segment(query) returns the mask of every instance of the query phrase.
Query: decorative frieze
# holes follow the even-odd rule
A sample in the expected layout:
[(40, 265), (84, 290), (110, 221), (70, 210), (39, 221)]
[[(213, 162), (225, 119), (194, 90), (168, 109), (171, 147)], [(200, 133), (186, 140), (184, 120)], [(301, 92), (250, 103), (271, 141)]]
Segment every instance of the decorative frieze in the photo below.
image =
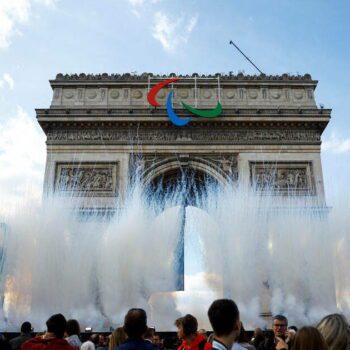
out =
[(84, 196), (101, 197), (116, 196), (117, 190), (119, 171), (118, 163), (86, 163), (58, 163), (56, 166), (55, 192), (59, 192), (63, 194), (68, 194), (74, 196)]
[(312, 164), (309, 162), (250, 162), (251, 181), (252, 185), (257, 191), (279, 194), (290, 194), (309, 195), (314, 194), (314, 187), (312, 169)]
[(249, 129), (215, 129), (215, 133), (210, 129), (184, 129), (176, 128), (144, 129), (134, 128), (132, 129), (124, 128), (117, 129), (113, 128), (107, 129), (55, 129), (47, 133), (47, 142), (49, 145), (56, 144), (130, 144), (138, 143), (149, 144), (165, 144), (169, 143), (178, 144), (196, 143), (205, 144), (215, 143), (216, 144), (316, 144), (320, 144), (320, 131), (316, 129)]
[[(302, 107), (316, 108), (312, 89), (301, 86), (293, 88), (277, 87), (239, 87), (225, 86), (199, 85), (196, 87), (190, 85), (184, 86), (179, 83), (171, 89), (174, 93), (173, 102), (177, 104), (184, 100), (192, 104), (205, 107), (206, 106), (215, 105), (219, 99), (223, 107), (227, 108), (251, 106), (267, 105), (276, 107), (281, 106), (290, 108), (304, 106)], [(145, 85), (144, 86), (131, 88), (126, 86), (117, 87), (93, 87), (79, 88), (65, 87), (61, 89), (63, 98), (59, 99), (59, 88), (54, 88), (52, 106), (70, 107), (78, 105), (93, 106), (109, 106), (115, 108), (126, 105), (135, 106), (149, 106), (147, 99), (147, 94), (149, 90), (149, 86)], [(157, 96), (161, 104), (165, 105), (165, 98), (170, 89), (164, 89), (159, 92)], [(291, 94), (292, 98), (288, 98)]]
[(106, 73), (98, 74), (87, 74), (83, 73), (77, 74), (67, 74), (57, 73), (55, 82), (64, 81), (130, 81), (134, 82), (139, 81), (147, 81), (150, 77), (153, 79), (165, 79), (170, 77), (178, 77), (188, 79), (190, 78), (213, 79), (221, 78), (219, 79), (231, 81), (233, 80), (258, 81), (276, 81), (280, 80), (285, 81), (312, 81), (312, 78), (310, 74), (298, 75), (282, 74), (284, 75), (267, 75), (263, 74), (257, 75), (244, 75), (243, 73), (239, 73), (236, 75), (231, 72), (228, 74), (217, 73), (208, 75), (201, 75), (197, 73), (189, 74), (185, 75), (172, 73), (169, 75), (159, 75), (145, 72), (139, 75), (127, 73), (121, 74), (110, 74)]
[[(201, 75), (195, 73), (191, 75), (176, 75), (180, 79), (166, 90), (162, 89), (158, 94), (159, 102), (164, 105), (166, 96), (170, 88), (173, 92), (173, 103), (178, 104), (183, 100), (198, 107), (206, 108), (217, 103), (217, 99), (221, 102), (223, 107), (232, 108), (251, 106), (268, 105), (275, 107), (284, 107), (288, 108), (301, 107), (316, 108), (313, 92), (318, 82), (313, 80), (309, 74), (294, 76), (286, 74), (279, 76), (271, 76), (261, 75), (257, 76), (225, 74)], [(161, 81), (176, 76), (174, 74), (158, 76), (150, 73), (144, 73), (140, 75), (124, 74), (103, 74), (95, 75), (83, 74), (64, 75), (58, 74), (55, 80), (49, 81), (54, 91), (52, 105), (56, 107), (70, 107), (78, 105), (95, 106), (109, 106), (114, 109), (120, 106), (149, 106), (147, 99), (147, 94), (150, 88)], [(59, 89), (62, 90), (62, 98), (58, 98), (60, 93)]]
[(147, 182), (163, 173), (166, 173), (167, 169), (173, 169), (175, 163), (180, 168), (187, 169), (191, 169), (195, 171), (201, 170), (207, 174), (211, 174), (219, 183), (225, 182), (238, 181), (238, 175), (237, 154), (188, 154), (179, 152), (171, 155), (167, 154), (148, 154), (141, 156), (131, 157), (129, 166), (133, 173), (138, 174)]

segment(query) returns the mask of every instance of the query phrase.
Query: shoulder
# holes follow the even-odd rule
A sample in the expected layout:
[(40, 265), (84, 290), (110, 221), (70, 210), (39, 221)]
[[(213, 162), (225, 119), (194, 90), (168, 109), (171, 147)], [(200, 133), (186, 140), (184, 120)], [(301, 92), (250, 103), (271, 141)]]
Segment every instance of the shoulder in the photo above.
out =
[(82, 342), (81, 349), (82, 350), (87, 350), (92, 349), (90, 350), (95, 350), (95, 347), (93, 343), (89, 340), (87, 341), (83, 343)]
[(251, 344), (247, 344), (246, 348), (249, 350), (256, 350), (255, 346), (254, 346)]
[(151, 350), (155, 350), (153, 344), (147, 341), (135, 341), (127, 340), (122, 344), (118, 347), (114, 349), (117, 350), (125, 350), (138, 349)]
[(55, 339), (49, 342), (49, 348), (56, 349), (56, 348), (68, 350), (75, 350), (75, 348), (70, 345), (65, 339)]
[(209, 350), (213, 348), (212, 344), (207, 342), (206, 342), (204, 346), (204, 350)]
[(45, 345), (42, 341), (41, 337), (35, 337), (33, 338), (28, 340), (23, 343), (21, 347), (22, 350), (39, 349), (44, 348), (45, 346)]

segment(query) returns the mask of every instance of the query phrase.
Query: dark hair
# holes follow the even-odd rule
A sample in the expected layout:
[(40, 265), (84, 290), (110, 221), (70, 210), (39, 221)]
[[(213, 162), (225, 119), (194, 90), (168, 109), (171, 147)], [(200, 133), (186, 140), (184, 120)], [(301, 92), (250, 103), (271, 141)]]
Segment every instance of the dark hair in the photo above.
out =
[(263, 332), (260, 328), (256, 328), (254, 334), (254, 340), (252, 341), (252, 345), (256, 347), (254, 348), (258, 348), (259, 344), (265, 340), (265, 337)]
[(278, 320), (280, 321), (284, 321), (287, 327), (288, 325), (288, 319), (284, 316), (279, 314), (274, 316), (272, 321)]
[(182, 320), (183, 331), (184, 335), (188, 337), (189, 336), (197, 333), (198, 324), (197, 319), (193, 316), (189, 314), (188, 314), (184, 316)]
[(300, 350), (328, 350), (328, 347), (323, 337), (319, 331), (314, 327), (303, 327), (297, 332), (292, 349), (295, 350), (295, 349)]
[(208, 316), (211, 324), (214, 331), (217, 336), (222, 336), (229, 335), (233, 331), (235, 323), (239, 320), (239, 312), (238, 308), (236, 304), (233, 300), (227, 299), (218, 299), (213, 302), (209, 308), (208, 312)]
[(63, 338), (66, 327), (66, 321), (65, 317), (61, 314), (57, 314), (53, 315), (48, 319), (46, 323), (47, 328), (47, 332), (54, 333), (57, 338)]
[(246, 332), (245, 331), (244, 327), (242, 322), (241, 321), (241, 326), (240, 331), (237, 342), (240, 343), (245, 343), (249, 342), (249, 338)]
[(99, 334), (95, 333), (91, 335), (89, 339), (92, 343), (93, 342), (96, 346), (98, 344), (99, 340)]
[(127, 334), (129, 338), (142, 338), (142, 335), (146, 332), (147, 328), (147, 317), (146, 312), (142, 309), (137, 308), (133, 308), (128, 311), (125, 317), (124, 322), (124, 329)]
[(80, 326), (77, 320), (73, 319), (71, 319), (67, 321), (66, 328), (66, 333), (69, 335), (67, 336), (76, 335), (80, 336)]
[(144, 338), (147, 339), (153, 337), (155, 334), (155, 329), (153, 328), (147, 328), (146, 332), (144, 334)]
[(298, 328), (296, 326), (292, 325), (293, 326), (289, 326), (288, 329), (290, 330), (294, 330), (296, 333), (298, 330)]
[(183, 325), (183, 317), (179, 317), (181, 318), (176, 319), (174, 323), (175, 326), (179, 328), (179, 327)]
[(21, 325), (21, 332), (24, 333), (30, 333), (32, 330), (32, 326), (30, 322), (27, 321), (25, 322)]

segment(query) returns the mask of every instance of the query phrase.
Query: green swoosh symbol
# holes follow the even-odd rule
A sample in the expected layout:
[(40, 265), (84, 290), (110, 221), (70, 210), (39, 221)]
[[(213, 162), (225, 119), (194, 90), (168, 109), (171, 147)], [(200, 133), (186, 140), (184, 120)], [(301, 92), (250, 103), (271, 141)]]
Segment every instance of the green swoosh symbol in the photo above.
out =
[(181, 102), (183, 107), (190, 111), (192, 113), (199, 117), (208, 118), (213, 118), (217, 117), (221, 114), (222, 110), (222, 106), (220, 102), (217, 102), (217, 106), (213, 109), (207, 110), (196, 109), (196, 108), (190, 106), (183, 102)]

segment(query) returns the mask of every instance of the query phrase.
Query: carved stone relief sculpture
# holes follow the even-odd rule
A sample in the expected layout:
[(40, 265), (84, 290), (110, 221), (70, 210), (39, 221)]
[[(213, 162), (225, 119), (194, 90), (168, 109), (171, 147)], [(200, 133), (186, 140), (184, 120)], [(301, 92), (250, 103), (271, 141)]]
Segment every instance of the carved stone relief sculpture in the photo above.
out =
[(60, 163), (56, 165), (56, 169), (55, 192), (77, 196), (90, 196), (95, 197), (116, 196), (118, 180), (118, 163)]
[(315, 194), (314, 192), (312, 168), (312, 164), (308, 162), (280, 162), (276, 163), (266, 162), (250, 162), (251, 182), (255, 190), (265, 192), (271, 192), (277, 194), (285, 194), (292, 193), (302, 195), (311, 195)]

